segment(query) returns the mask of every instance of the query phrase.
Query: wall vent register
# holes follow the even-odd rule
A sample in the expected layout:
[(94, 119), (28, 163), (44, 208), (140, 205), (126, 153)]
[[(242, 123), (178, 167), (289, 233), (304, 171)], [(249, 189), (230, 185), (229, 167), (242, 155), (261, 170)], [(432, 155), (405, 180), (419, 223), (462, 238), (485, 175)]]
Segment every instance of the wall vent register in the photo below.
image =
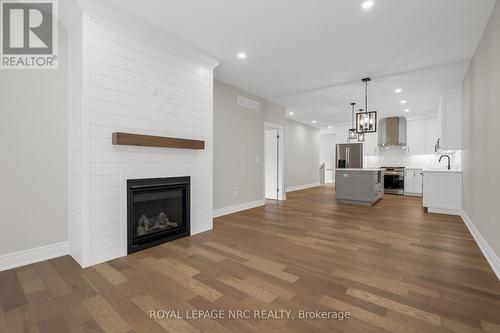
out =
[(237, 96), (237, 104), (246, 108), (248, 108), (253, 110), (258, 111), (260, 110), (260, 106), (259, 102), (246, 98), (241, 96)]

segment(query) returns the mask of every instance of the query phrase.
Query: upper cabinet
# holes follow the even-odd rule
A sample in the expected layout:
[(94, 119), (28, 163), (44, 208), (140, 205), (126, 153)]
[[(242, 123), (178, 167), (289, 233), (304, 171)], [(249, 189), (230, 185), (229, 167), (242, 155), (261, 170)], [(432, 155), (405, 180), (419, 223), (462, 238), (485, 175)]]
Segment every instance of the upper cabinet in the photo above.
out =
[[(363, 155), (378, 155), (378, 133), (366, 133), (365, 136), (365, 140), (363, 144)], [(349, 140), (348, 137), (348, 131), (351, 126), (350, 124), (339, 124), (335, 126), (336, 128), (336, 144), (353, 143), (358, 143), (357, 139)]]
[(426, 130), (426, 119), (419, 119), (417, 120), (408, 120), (407, 125), (407, 144), (408, 154), (415, 155), (420, 155), (425, 154), (426, 144), (425, 136)]
[(441, 131), (440, 126), (440, 117), (430, 117), (432, 118), (420, 119), (410, 119), (407, 123), (407, 150), (409, 155), (416, 155), (431, 154), (435, 153), (435, 147)]
[(365, 133), (365, 138), (363, 150), (364, 150), (364, 155), (378, 155), (378, 133), (367, 133), (366, 135)]
[(350, 143), (348, 139), (348, 131), (350, 127), (350, 125), (348, 124), (339, 124), (335, 126), (336, 130), (336, 136), (335, 134), (336, 139), (336, 143), (339, 144)]
[(441, 133), (440, 146), (442, 150), (462, 150), (462, 86), (460, 81), (460, 83), (444, 86), (440, 90), (440, 99), (439, 104), (441, 119)]
[(426, 154), (432, 154), (436, 152), (436, 147), (438, 140), (441, 136), (441, 126), (440, 117), (433, 117), (425, 119), (425, 136), (426, 134), (425, 143), (425, 150)]

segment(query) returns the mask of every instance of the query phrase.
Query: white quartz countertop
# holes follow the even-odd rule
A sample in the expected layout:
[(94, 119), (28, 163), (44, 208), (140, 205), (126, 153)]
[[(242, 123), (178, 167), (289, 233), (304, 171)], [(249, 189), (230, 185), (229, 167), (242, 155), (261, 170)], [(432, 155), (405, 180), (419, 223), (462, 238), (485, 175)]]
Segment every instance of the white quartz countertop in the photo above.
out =
[(429, 168), (425, 169), (424, 167), (423, 172), (426, 173), (424, 172), (441, 173), (462, 173), (462, 171), (460, 170), (453, 169), (449, 170), (445, 168), (441, 169), (442, 168)]
[(383, 169), (379, 168), (337, 168), (336, 171), (338, 172), (351, 171), (366, 172), (383, 171)]

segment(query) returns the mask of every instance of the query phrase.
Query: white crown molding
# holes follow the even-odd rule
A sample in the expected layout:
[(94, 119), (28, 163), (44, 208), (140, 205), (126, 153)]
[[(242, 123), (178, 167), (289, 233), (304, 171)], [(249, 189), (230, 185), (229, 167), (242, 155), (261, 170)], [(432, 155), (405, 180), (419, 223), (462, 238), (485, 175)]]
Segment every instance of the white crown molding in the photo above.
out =
[(469, 230), (480, 249), (493, 270), (496, 275), (498, 280), (500, 280), (500, 259), (495, 253), (484, 238), (471, 220), (466, 212), (462, 210), (461, 215), (462, 219)]
[(65, 242), (57, 243), (26, 250), (24, 250), (0, 256), (0, 271), (8, 270), (14, 268), (23, 266), (34, 263), (51, 259), (69, 254), (69, 242)]
[(462, 91), (462, 80), (460, 80), (456, 82), (452, 82), (439, 86), (439, 91), (441, 95), (455, 94)]
[(250, 209), (265, 205), (265, 199), (261, 199), (259, 200), (253, 201), (226, 207), (215, 209), (214, 208), (213, 215), (214, 218), (226, 215), (235, 213), (241, 211)]
[(425, 120), (437, 118), (439, 116), (438, 112), (429, 112), (427, 113), (415, 114), (404, 116), (408, 121), (421, 120)]
[(220, 65), (220, 61), (195, 46), (174, 37), (167, 32), (156, 27), (144, 20), (126, 13), (120, 8), (109, 4), (101, 0), (78, 0), (83, 13), (87, 15), (94, 20), (137, 39), (146, 41), (167, 52), (183, 58), (188, 58), (196, 62), (209, 70), (213, 70)]

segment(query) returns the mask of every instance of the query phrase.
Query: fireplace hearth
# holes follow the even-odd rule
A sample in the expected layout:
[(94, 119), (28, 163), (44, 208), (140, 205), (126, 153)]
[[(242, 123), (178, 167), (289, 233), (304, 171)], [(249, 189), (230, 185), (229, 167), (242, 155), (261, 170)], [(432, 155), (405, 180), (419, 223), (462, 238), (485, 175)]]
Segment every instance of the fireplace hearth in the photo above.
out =
[(128, 219), (128, 254), (132, 253), (182, 237), (190, 235), (190, 177), (173, 177), (171, 178), (160, 178), (127, 180), (128, 195)]

